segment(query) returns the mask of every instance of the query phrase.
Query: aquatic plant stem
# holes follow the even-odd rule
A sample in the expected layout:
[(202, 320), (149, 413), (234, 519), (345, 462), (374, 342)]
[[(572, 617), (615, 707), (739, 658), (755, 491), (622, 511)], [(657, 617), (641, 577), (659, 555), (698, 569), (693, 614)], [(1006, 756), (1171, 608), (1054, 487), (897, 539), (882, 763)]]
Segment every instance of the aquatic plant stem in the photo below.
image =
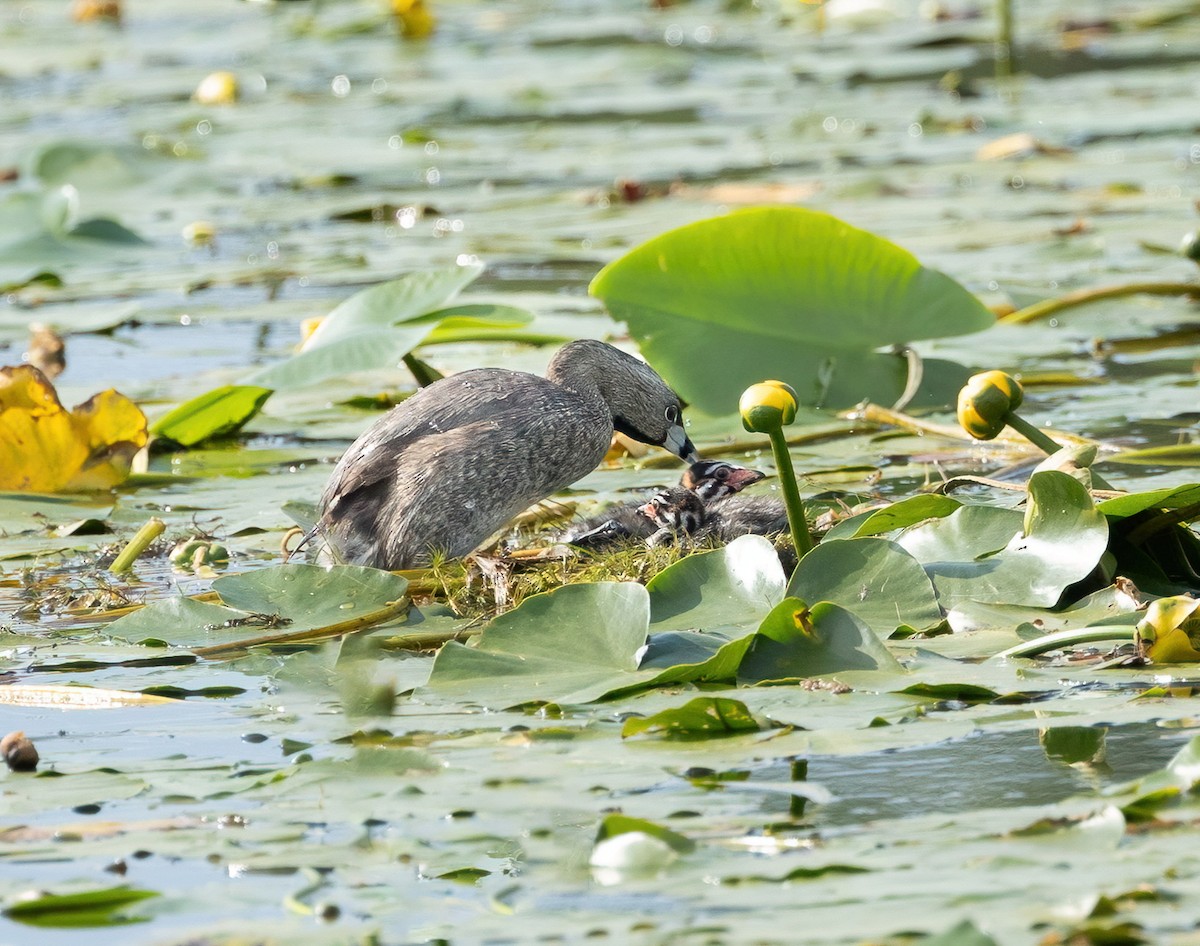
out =
[(143, 525), (119, 554), (109, 567), (108, 571), (115, 575), (120, 575), (130, 570), (134, 562), (149, 546), (156, 539), (165, 531), (165, 523), (156, 517), (152, 517)]
[(1027, 641), (994, 655), (993, 660), (1015, 658), (1020, 657), (1025, 658), (1038, 656), (1048, 652), (1080, 644), (1109, 641), (1133, 641), (1137, 639), (1137, 632), (1135, 626), (1103, 626), (1053, 633), (1033, 640)]
[(315, 628), (279, 634), (265, 635), (204, 647), (189, 648), (195, 656), (206, 659), (239, 657), (245, 655), (253, 647), (286, 645), (310, 643), (338, 637), (390, 621), (406, 615), (412, 600), (406, 595), (358, 617)]
[(1043, 319), (1063, 310), (1101, 300), (1140, 294), (1171, 296), (1187, 296), (1200, 297), (1200, 282), (1183, 282), (1141, 283), (1076, 290), (1058, 297), (1038, 302), (999, 318), (1001, 322), (1008, 324), (1023, 324)]
[(1015, 70), (1014, 41), (1014, 0), (996, 0), (996, 38), (994, 54), (995, 62), (995, 74), (998, 82), (1002, 82), (1011, 78)]
[(786, 439), (781, 427), (769, 431), (777, 472), (779, 476), (789, 523), (798, 558), (802, 558), (813, 549), (813, 545)]
[(1005, 423), (1019, 434), (1049, 455), (1058, 451), (1062, 447), (1042, 430), (1026, 421), (1015, 413), (1010, 412), (1005, 418)]

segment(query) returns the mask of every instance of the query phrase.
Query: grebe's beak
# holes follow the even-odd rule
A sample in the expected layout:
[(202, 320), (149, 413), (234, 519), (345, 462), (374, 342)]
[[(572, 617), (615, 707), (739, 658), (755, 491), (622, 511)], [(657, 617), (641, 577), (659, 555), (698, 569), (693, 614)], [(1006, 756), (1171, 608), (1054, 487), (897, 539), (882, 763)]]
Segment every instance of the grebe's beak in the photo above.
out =
[(700, 459), (699, 455), (683, 427), (677, 423), (670, 427), (662, 444), (663, 447), (688, 463), (694, 463)]

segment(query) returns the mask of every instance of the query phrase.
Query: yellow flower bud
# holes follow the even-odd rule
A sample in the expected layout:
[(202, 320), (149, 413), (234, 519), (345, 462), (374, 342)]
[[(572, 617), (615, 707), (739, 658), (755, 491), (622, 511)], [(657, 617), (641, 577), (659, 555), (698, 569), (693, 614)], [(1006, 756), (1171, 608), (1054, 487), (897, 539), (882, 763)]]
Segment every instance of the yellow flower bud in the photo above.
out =
[(1159, 598), (1149, 605), (1142, 620), (1137, 624), (1137, 632), (1144, 643), (1148, 644), (1147, 654), (1155, 663), (1173, 663), (1200, 662), (1200, 654), (1195, 645), (1200, 636), (1200, 600), (1183, 595)]
[(434, 32), (436, 25), (436, 18), (423, 0), (391, 0), (392, 11), (399, 24), (401, 35), (407, 39), (423, 39), (429, 37)]
[(233, 73), (226, 71), (217, 71), (205, 77), (196, 89), (193, 95), (194, 100), (201, 104), (208, 105), (227, 105), (235, 102), (239, 94), (238, 80)]
[(744, 391), (739, 402), (739, 408), (744, 428), (751, 432), (768, 433), (794, 421), (798, 404), (798, 400), (795, 390), (784, 382), (769, 380), (752, 385)]
[(1008, 416), (1020, 406), (1023, 398), (1022, 388), (1016, 380), (1004, 372), (994, 370), (973, 375), (959, 393), (957, 408), (958, 421), (967, 433), (978, 440), (992, 440), (1003, 430), (1008, 421)]
[(181, 234), (184, 241), (198, 246), (212, 244), (216, 236), (216, 226), (209, 221), (199, 220), (188, 224), (182, 228)]

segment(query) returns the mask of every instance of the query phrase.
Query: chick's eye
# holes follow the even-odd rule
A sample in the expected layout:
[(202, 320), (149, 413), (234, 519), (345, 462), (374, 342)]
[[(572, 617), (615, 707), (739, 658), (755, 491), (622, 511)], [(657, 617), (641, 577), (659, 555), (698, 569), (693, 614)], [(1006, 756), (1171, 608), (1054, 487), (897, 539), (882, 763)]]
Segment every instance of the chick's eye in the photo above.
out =
[(730, 471), (726, 468), (721, 468), (716, 472), (715, 476), (718, 481), (724, 481), (728, 479)]
[(673, 405), (666, 407), (664, 416), (668, 423), (675, 423), (678, 421), (679, 411), (677, 407)]

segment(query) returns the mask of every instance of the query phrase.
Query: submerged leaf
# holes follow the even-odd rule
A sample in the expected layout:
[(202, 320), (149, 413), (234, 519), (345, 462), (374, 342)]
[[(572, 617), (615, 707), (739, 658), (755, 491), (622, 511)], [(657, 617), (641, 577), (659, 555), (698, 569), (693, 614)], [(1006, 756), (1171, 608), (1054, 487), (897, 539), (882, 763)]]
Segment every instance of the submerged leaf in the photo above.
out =
[(0, 368), (0, 490), (53, 492), (106, 490), (127, 479), (133, 457), (147, 441), (146, 418), (133, 402), (109, 388), (68, 412), (62, 405), (53, 386), (39, 370), (29, 365)]
[[(731, 412), (744, 388), (765, 376), (779, 378), (797, 389), (802, 403), (845, 406), (867, 399), (890, 404), (905, 389), (906, 361), (877, 351), (886, 346), (978, 331), (993, 324), (993, 314), (952, 278), (923, 266), (910, 253), (884, 239), (820, 212), (794, 207), (765, 207), (746, 210), (680, 227), (644, 243), (603, 269), (589, 287), (616, 318), (626, 322), (645, 355), (687, 400), (712, 415)], [(925, 362), (926, 378), (946, 373), (946, 363)]]
[(382, 623), (391, 605), (404, 599), (408, 580), (392, 573), (362, 566), (335, 566), (328, 568), (305, 564), (291, 564), (224, 576), (213, 581), (213, 590), (221, 596), (222, 606), (180, 597), (158, 600), (112, 623), (106, 630), (112, 637), (133, 642), (162, 642), (195, 648), (260, 638), (270, 633), (297, 633), (331, 627), (378, 615), (374, 623)]

